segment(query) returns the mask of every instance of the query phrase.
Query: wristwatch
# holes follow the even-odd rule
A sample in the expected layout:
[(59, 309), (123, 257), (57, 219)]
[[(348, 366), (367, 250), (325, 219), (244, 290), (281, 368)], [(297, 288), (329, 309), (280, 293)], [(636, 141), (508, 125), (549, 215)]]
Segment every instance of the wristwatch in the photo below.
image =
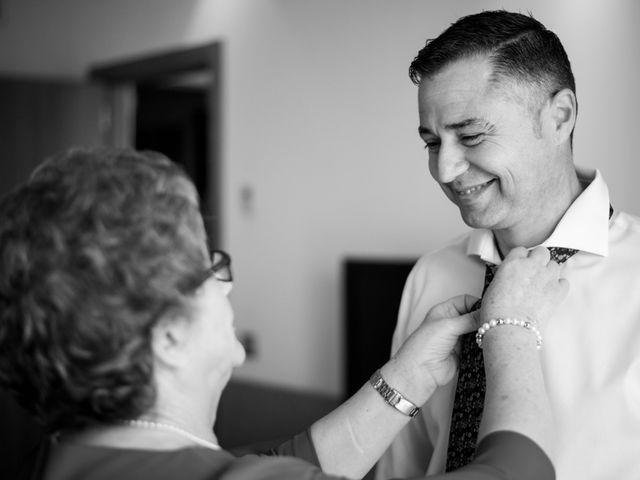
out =
[(379, 369), (374, 372), (369, 381), (372, 386), (382, 397), (388, 404), (405, 415), (411, 417), (413, 417), (417, 415), (420, 409), (414, 404), (405, 398), (400, 392), (389, 386), (383, 378)]

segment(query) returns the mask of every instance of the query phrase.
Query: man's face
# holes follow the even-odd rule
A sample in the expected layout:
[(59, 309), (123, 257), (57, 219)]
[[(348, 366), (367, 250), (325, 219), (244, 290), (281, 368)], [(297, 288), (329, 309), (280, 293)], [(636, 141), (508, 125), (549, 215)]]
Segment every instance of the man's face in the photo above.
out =
[(456, 61), (431, 78), (424, 78), (419, 87), (420, 134), (428, 151), (430, 172), (450, 200), (457, 205), (466, 224), (472, 227), (516, 231), (523, 233), (535, 228), (541, 205), (556, 194), (557, 181), (553, 176), (560, 162), (554, 160), (554, 147), (549, 130), (544, 123), (545, 107), (534, 113), (527, 102), (528, 97), (524, 89), (514, 86), (498, 86), (489, 83), (491, 67), (483, 57)]

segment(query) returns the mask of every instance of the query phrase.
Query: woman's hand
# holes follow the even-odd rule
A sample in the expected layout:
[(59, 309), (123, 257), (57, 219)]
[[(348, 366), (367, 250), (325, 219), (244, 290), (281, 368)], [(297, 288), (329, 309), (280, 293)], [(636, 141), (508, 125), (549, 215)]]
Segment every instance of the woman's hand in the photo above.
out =
[(499, 267), (494, 278), (483, 297), (480, 317), (483, 323), (496, 318), (516, 318), (529, 321), (535, 324), (539, 325), (546, 320), (555, 306), (563, 300), (569, 290), (568, 282), (560, 277), (560, 266), (555, 262), (551, 260), (549, 250), (544, 247), (537, 247), (529, 251), (522, 247), (518, 247), (510, 251)]
[(405, 378), (414, 388), (423, 387), (419, 393), (414, 394), (416, 398), (426, 398), (438, 387), (449, 383), (456, 372), (458, 361), (454, 349), (460, 335), (476, 330), (478, 324), (477, 311), (469, 313), (479, 298), (469, 295), (460, 295), (432, 307), (421, 324), (406, 340), (390, 362), (402, 365), (404, 371), (408, 372), (414, 378)]
[[(390, 406), (368, 382), (341, 406), (312, 425), (310, 432), (321, 467), (325, 472), (351, 478), (361, 478), (369, 471), (401, 429), (410, 421), (410, 417)], [(477, 328), (474, 314), (468, 313), (478, 299), (468, 295), (462, 295), (433, 307), (419, 327), (407, 339), (394, 357), (381, 367), (382, 376), (388, 385), (398, 391), (409, 401), (421, 407), (437, 387), (449, 382), (455, 373), (457, 366), (457, 359), (453, 351), (459, 336)]]
[[(490, 433), (500, 431), (515, 431), (528, 437), (540, 446), (549, 457), (553, 458), (555, 441), (554, 420), (546, 393), (544, 380), (535, 339), (526, 328), (507, 326), (491, 328), (483, 338), (483, 351), (486, 379), (485, 405), (478, 438), (480, 440)], [(483, 323), (496, 318), (514, 318), (531, 322), (541, 327), (546, 322), (552, 311), (568, 292), (568, 282), (560, 277), (560, 266), (550, 259), (550, 252), (542, 246), (529, 251), (520, 247), (511, 251), (498, 269), (494, 278), (484, 295), (480, 315)]]

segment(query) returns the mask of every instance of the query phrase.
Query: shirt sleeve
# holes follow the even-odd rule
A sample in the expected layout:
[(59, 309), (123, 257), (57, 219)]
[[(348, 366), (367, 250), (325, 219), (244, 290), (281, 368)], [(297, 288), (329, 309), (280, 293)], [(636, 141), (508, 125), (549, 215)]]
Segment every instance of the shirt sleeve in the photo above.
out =
[(320, 466), (319, 460), (312, 441), (309, 430), (300, 433), (288, 440), (267, 452), (268, 455), (279, 456), (287, 456), (301, 459), (315, 466)]
[(321, 470), (315, 449), (308, 430), (298, 434), (275, 447), (264, 450), (240, 457), (225, 472), (223, 476), (215, 477), (216, 480), (349, 480), (345, 478), (328, 475)]
[(232, 448), (228, 450), (231, 454), (238, 458), (249, 455), (280, 457), (293, 457), (301, 459), (315, 466), (320, 465), (310, 434), (310, 430), (306, 430), (290, 438), (285, 437)]
[[(527, 437), (514, 432), (502, 431), (490, 434), (479, 443), (477, 456), (471, 464), (455, 471), (439, 475), (425, 477), (421, 475), (413, 476), (414, 480), (555, 480), (555, 471), (550, 460), (537, 444)], [(268, 480), (337, 480), (342, 477), (333, 477), (322, 472), (317, 466), (298, 460), (310, 455), (318, 461), (308, 432), (304, 432), (271, 451), (273, 458), (251, 455), (238, 459), (231, 468), (227, 468), (224, 475), (216, 478), (227, 480), (253, 479)], [(411, 480), (408, 476), (394, 480)], [(290, 457), (292, 454), (296, 459)]]
[(555, 480), (555, 471), (550, 459), (536, 443), (524, 435), (515, 432), (505, 431), (491, 433), (478, 444), (477, 455), (472, 463), (453, 472), (425, 477), (429, 480)]

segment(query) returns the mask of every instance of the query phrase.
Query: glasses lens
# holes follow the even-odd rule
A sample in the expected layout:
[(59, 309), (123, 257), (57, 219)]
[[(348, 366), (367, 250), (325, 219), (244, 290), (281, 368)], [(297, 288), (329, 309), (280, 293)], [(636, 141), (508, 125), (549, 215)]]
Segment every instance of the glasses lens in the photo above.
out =
[(220, 281), (231, 282), (233, 278), (230, 265), (231, 261), (230, 256), (226, 252), (219, 250), (214, 250), (211, 255), (211, 263), (212, 261), (211, 271), (213, 275), (216, 279)]

